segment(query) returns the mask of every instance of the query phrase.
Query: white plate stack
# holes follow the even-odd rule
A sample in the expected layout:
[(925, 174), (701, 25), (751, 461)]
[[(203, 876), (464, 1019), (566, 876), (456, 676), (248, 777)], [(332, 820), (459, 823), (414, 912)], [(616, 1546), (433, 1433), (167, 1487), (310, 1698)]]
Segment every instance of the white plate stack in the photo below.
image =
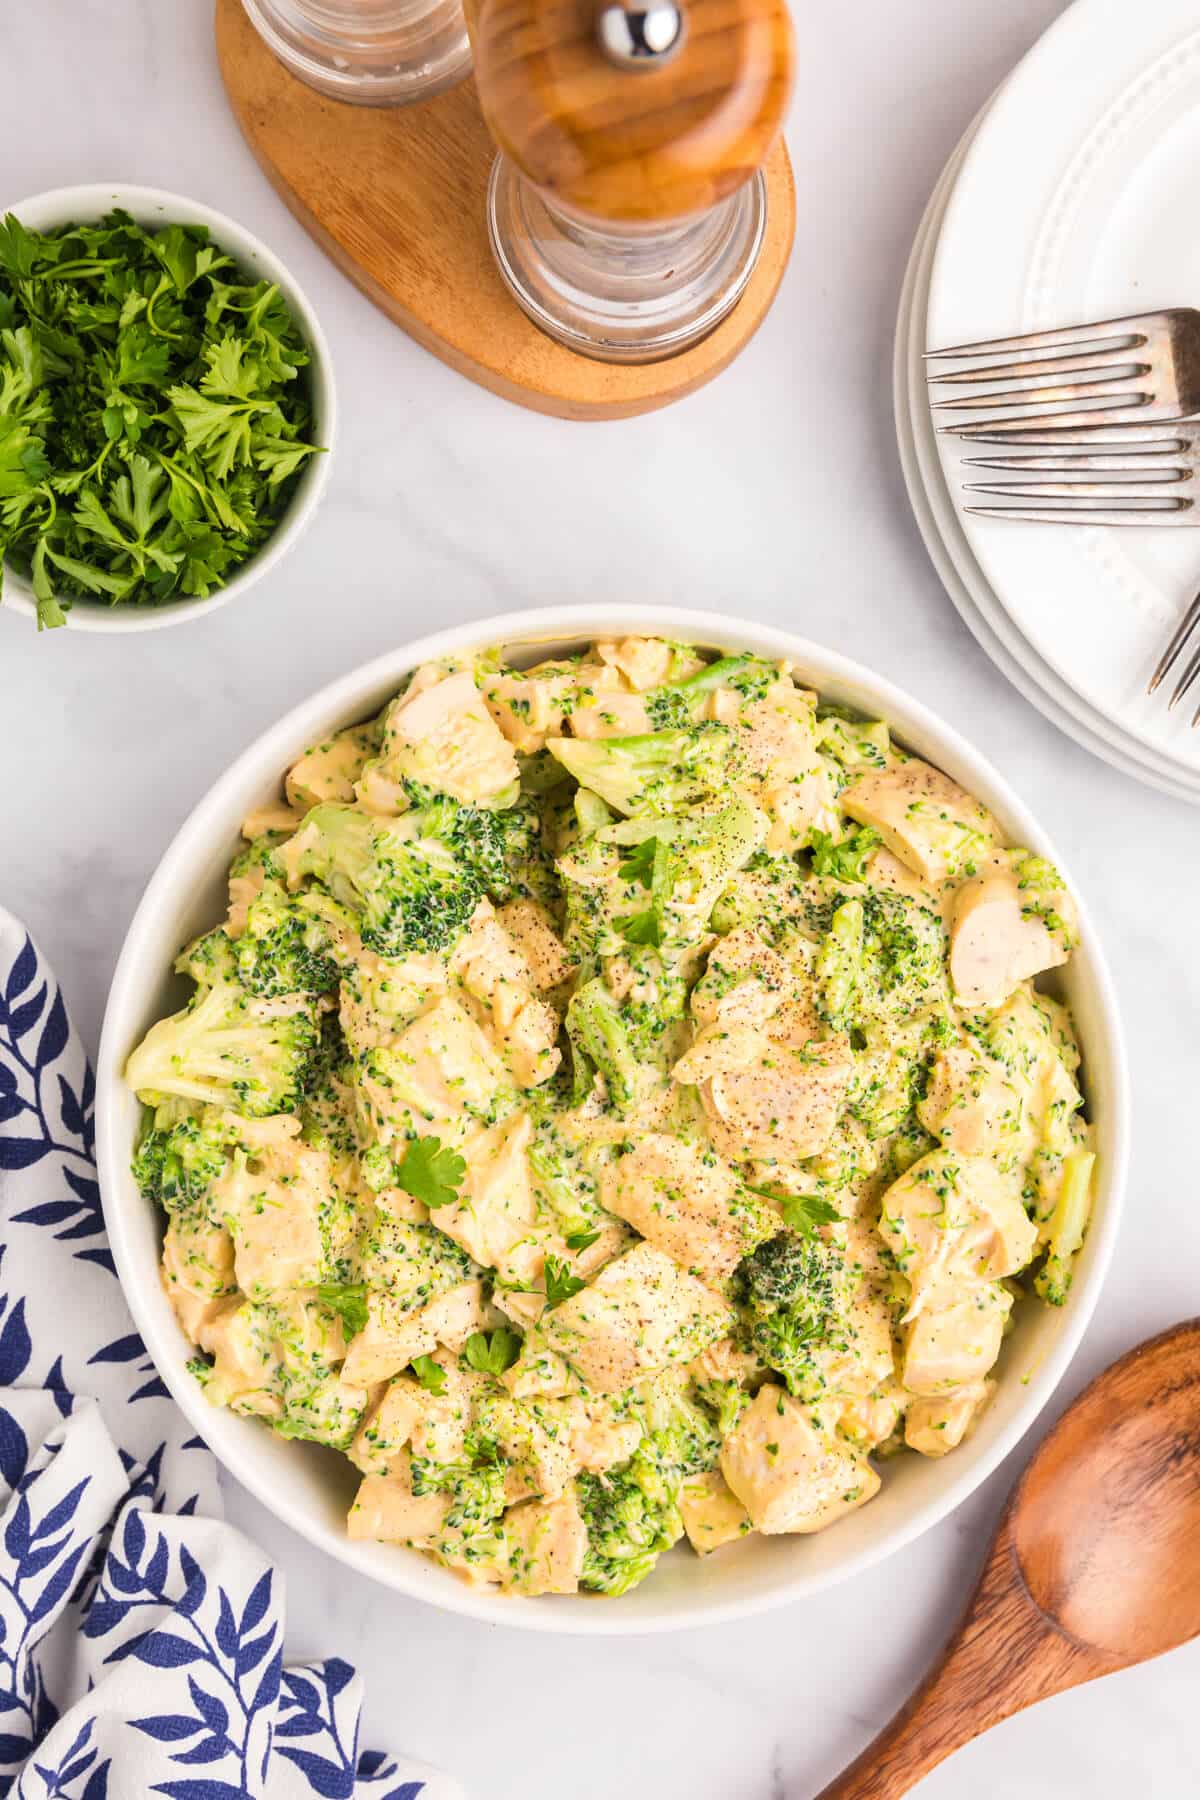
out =
[(956, 607), (983, 648), (1028, 699), (1077, 741), (1119, 769), (1172, 794), (1200, 803), (1200, 730), (1191, 730), (1200, 684), (1174, 712), (1168, 712), (1169, 684), (1149, 698), (1145, 687), (1175, 625), (1200, 588), (1200, 526), (1195, 530), (1064, 528), (983, 520), (965, 511), (964, 483), (987, 478), (962, 462), (987, 450), (938, 432), (929, 402), (925, 350), (1172, 306), (1200, 305), (1200, 230), (1195, 178), (1200, 165), (1200, 5), (1197, 0), (1160, 0), (1135, 8), (1126, 0), (1077, 0), (1010, 77), (964, 138), (934, 191), (915, 243), (901, 301), (896, 347), (895, 398), (901, 457), (913, 505), (928, 548)]

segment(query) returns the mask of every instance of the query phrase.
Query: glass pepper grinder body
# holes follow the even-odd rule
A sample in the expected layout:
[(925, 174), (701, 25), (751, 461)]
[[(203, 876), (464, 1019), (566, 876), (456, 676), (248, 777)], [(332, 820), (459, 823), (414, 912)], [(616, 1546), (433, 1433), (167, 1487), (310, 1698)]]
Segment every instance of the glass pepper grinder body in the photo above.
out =
[(766, 220), (766, 187), (761, 170), (782, 125), (792, 83), (795, 44), (785, 0), (657, 0), (646, 10), (623, 0), (467, 0), (481, 109), (499, 149), (489, 188), (488, 221), (494, 256), (513, 297), (544, 331), (581, 354), (610, 361), (648, 362), (679, 354), (708, 335), (736, 304), (748, 284), (761, 248)]
[(470, 71), (471, 55), (462, 0), (242, 0), (245, 12), (271, 50), (290, 71), (312, 87), (336, 99), (367, 106), (398, 106), (429, 98), (462, 80)]

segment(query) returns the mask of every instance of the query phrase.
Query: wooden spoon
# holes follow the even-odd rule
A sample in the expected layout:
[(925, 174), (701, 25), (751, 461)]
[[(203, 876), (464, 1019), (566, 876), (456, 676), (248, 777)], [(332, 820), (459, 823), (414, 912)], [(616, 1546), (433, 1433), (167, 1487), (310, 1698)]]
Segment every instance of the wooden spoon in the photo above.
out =
[(917, 1692), (853, 1765), (819, 1795), (817, 1800), (897, 1800), (954, 1750), (1025, 1707), (1098, 1677), (1143, 1662), (1200, 1636), (1200, 1321), (1195, 1319), (1135, 1349), (1099, 1376), (1058, 1422), (1037, 1452), (1010, 1499), (979, 1583), (949, 1646)]

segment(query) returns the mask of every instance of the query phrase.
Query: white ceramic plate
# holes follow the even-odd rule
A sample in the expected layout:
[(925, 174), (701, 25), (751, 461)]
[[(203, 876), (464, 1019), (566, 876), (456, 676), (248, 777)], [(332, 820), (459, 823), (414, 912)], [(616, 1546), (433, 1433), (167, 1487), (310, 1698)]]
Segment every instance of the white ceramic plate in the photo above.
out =
[(931, 557), (958, 612), (984, 650), (1019, 691), (1047, 718), (1088, 750), (1122, 772), (1181, 799), (1200, 803), (1200, 781), (1098, 714), (1038, 656), (991, 591), (964, 532), (946, 482), (926, 394), (924, 354), (930, 278), (942, 220), (959, 171), (983, 114), (965, 136), (935, 189), (915, 240), (901, 298), (895, 350), (894, 397), (900, 458), (914, 512)]
[(1060, 1380), (1096, 1304), (1117, 1231), (1126, 1175), (1129, 1117), (1128, 1081), (1119, 1017), (1106, 963), (1084, 911), (1082, 947), (1065, 972), (1063, 991), (1073, 1008), (1084, 1052), (1101, 1172), (1094, 1219), (1069, 1305), (1060, 1312), (1031, 1302), (1019, 1310), (1017, 1327), (1005, 1347), (998, 1397), (969, 1442), (943, 1463), (903, 1457), (888, 1467), (881, 1496), (825, 1534), (806, 1538), (748, 1539), (700, 1562), (683, 1548), (671, 1553), (643, 1586), (614, 1604), (590, 1595), (529, 1602), (467, 1588), (448, 1572), (397, 1546), (350, 1542), (343, 1527), (355, 1477), (345, 1459), (313, 1446), (283, 1441), (255, 1421), (210, 1408), (184, 1366), (191, 1352), (159, 1282), (160, 1223), (131, 1180), (129, 1164), (141, 1110), (121, 1077), (126, 1058), (149, 1025), (179, 999), (168, 971), (179, 946), (223, 910), (226, 870), (246, 811), (278, 795), (282, 771), (312, 742), (377, 710), (416, 663), (485, 645), (504, 644), (532, 659), (609, 635), (638, 631), (792, 660), (807, 681), (833, 699), (890, 720), (899, 739), (952, 774), (996, 813), (1009, 836), (1062, 863), (1031, 814), (990, 765), (922, 705), (868, 670), (803, 639), (718, 615), (652, 607), (579, 607), (517, 614), (458, 628), (397, 650), (330, 684), (266, 732), (226, 773), (192, 813), (160, 863), (132, 922), (112, 983), (98, 1060), (98, 1156), (108, 1230), (124, 1291), (144, 1340), (176, 1400), (228, 1469), (283, 1521), (338, 1559), (397, 1591), (497, 1624), (572, 1634), (631, 1634), (675, 1629), (750, 1614), (797, 1598), (868, 1568), (943, 1518), (986, 1477), (1032, 1424)]
[[(1127, 0), (1076, 0), (1009, 79), (980, 128), (949, 199), (934, 262), (928, 314), (929, 347), (1192, 302), (1200, 289), (1200, 235), (1190, 229), (1200, 140), (1200, 15), (1194, 0), (1159, 0), (1131, 11)], [(982, 521), (963, 512), (961, 526), (991, 589), (1039, 656), (1098, 714), (1186, 771), (1200, 773), (1200, 733), (1191, 733), (1185, 708), (1169, 715), (1163, 697), (1148, 698), (1143, 690), (1172, 625), (1200, 586), (1200, 531), (1069, 529)], [(957, 440), (938, 438), (948, 483), (958, 499), (964, 478)]]
[[(314, 514), (328, 482), (336, 436), (337, 407), (330, 351), (317, 315), (291, 272), (259, 239), (228, 216), (188, 198), (162, 190), (120, 183), (98, 183), (58, 189), (0, 205), (0, 213), (11, 211), (28, 227), (44, 232), (66, 224), (94, 222), (116, 207), (125, 210), (144, 226), (156, 229), (174, 223), (207, 226), (214, 243), (232, 256), (245, 275), (277, 284), (309, 347), (313, 441), (324, 445), (324, 453), (310, 457), (296, 484), (288, 508), (273, 533), (255, 555), (237, 569), (224, 587), (203, 598), (184, 598), (157, 605), (112, 605), (84, 598), (73, 600), (66, 616), (68, 630), (115, 633), (162, 629), (200, 618), (239, 597), (277, 565), (299, 539)], [(7, 565), (4, 572), (3, 608), (36, 619), (36, 603), (30, 583)]]

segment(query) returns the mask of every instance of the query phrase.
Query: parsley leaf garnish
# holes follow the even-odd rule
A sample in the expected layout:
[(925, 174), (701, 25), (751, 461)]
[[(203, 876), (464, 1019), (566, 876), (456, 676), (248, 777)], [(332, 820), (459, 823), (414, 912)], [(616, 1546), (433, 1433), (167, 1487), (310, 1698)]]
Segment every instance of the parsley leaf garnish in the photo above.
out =
[(435, 1396), (445, 1393), (447, 1378), (446, 1370), (429, 1355), (425, 1354), (413, 1358), (410, 1365), (417, 1379), (424, 1388)]
[(568, 1234), (565, 1241), (569, 1249), (575, 1252), (582, 1252), (591, 1246), (601, 1236), (598, 1228), (582, 1230)]
[(556, 1307), (583, 1289), (586, 1284), (583, 1279), (573, 1274), (565, 1259), (549, 1255), (545, 1258), (544, 1273), (544, 1283), (548, 1308)]
[(353, 1337), (366, 1326), (368, 1319), (366, 1288), (364, 1283), (321, 1284), (317, 1289), (318, 1298), (324, 1305), (340, 1316), (347, 1338)]
[(837, 1222), (841, 1216), (835, 1206), (826, 1200), (810, 1195), (790, 1195), (766, 1186), (757, 1186), (747, 1183), (749, 1191), (776, 1202), (779, 1206), (786, 1225), (803, 1238), (815, 1238), (819, 1227)]
[(466, 1173), (466, 1162), (456, 1151), (443, 1147), (437, 1137), (416, 1138), (409, 1143), (397, 1171), (397, 1182), (400, 1188), (432, 1209), (453, 1203)]
[(490, 1333), (476, 1332), (468, 1338), (464, 1348), (464, 1355), (469, 1366), (477, 1372), (501, 1376), (517, 1359), (522, 1344), (519, 1334), (501, 1326)]
[(626, 940), (631, 944), (657, 947), (661, 946), (661, 928), (657, 913), (653, 907), (640, 914), (627, 916), (615, 920)]
[(627, 882), (636, 882), (648, 890), (652, 884), (654, 867), (658, 846), (658, 838), (652, 836), (633, 847), (619, 860), (619, 873)]

